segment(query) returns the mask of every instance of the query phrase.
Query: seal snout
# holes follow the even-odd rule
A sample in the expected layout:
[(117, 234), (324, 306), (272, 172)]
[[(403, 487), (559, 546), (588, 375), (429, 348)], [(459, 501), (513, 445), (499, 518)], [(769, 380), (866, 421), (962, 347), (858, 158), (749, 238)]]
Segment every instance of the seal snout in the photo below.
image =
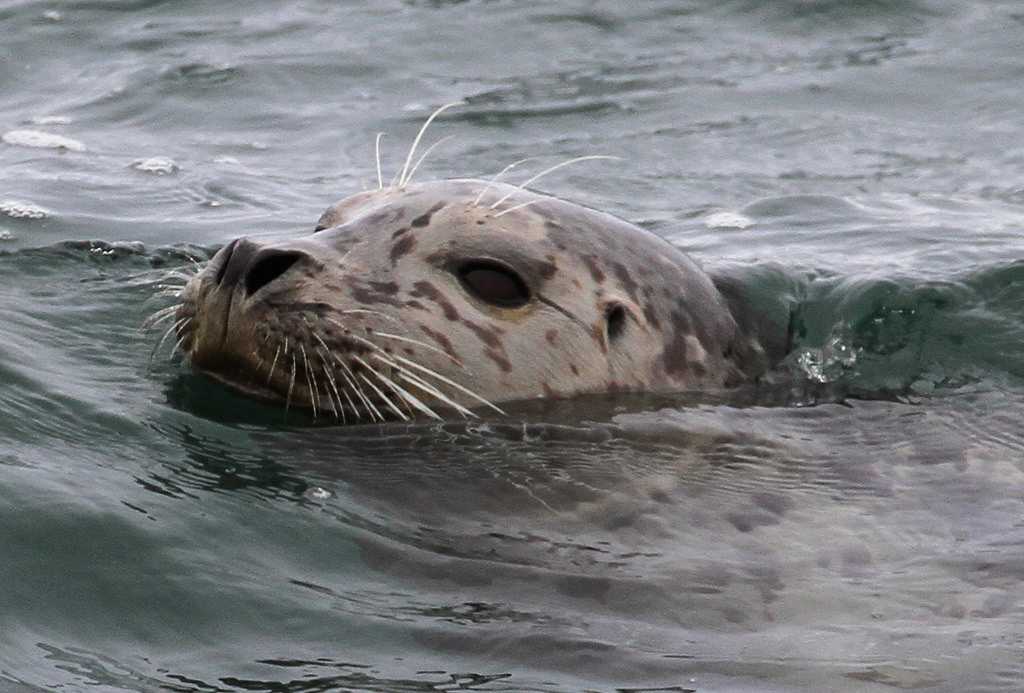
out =
[(215, 276), (214, 282), (223, 289), (230, 290), (238, 287), (250, 296), (282, 276), (294, 265), (306, 256), (303, 252), (261, 246), (247, 239), (237, 239), (221, 251), (220, 266)]

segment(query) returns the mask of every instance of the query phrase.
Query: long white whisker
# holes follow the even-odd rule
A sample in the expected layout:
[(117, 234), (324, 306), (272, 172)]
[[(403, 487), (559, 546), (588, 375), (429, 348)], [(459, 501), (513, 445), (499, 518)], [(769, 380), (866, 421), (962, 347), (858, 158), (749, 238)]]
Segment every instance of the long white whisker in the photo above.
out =
[(267, 386), (273, 378), (282, 349), (282, 345), (279, 344), (275, 352), (274, 358), (269, 369), (267, 378), (266, 382)]
[(382, 138), (385, 136), (385, 133), (381, 132), (376, 135), (375, 142), (375, 154), (376, 168), (378, 183), (378, 189), (384, 189), (382, 171), (380, 146)]
[(400, 187), (406, 184), (410, 173), (410, 166), (420, 142), (426, 131), (434, 120), (444, 111), (455, 106), (464, 105), (465, 101), (459, 101), (446, 104), (434, 111), (427, 119), (421, 127), (413, 142), (398, 179), (398, 186)]
[[(358, 377), (376, 393), (380, 397), (384, 404), (403, 420), (409, 420), (409, 416), (394, 404), (388, 396), (364, 373), (359, 373)], [(381, 375), (371, 368), (371, 372), (378, 377)], [(360, 358), (359, 361), (368, 367)]]
[(444, 356), (460, 367), (465, 367), (456, 357), (440, 348), (425, 342), (412, 338), (385, 332), (375, 331), (376, 335), (383, 338), (412, 344), (437, 353)]
[(504, 215), (514, 211), (531, 205), (541, 201), (540, 199), (536, 199), (513, 205), (513, 206), (500, 211), (493, 215), (493, 218), (498, 218)]
[(345, 366), (347, 372), (343, 371), (343, 375), (373, 419), (381, 421), (385, 421), (385, 417), (363, 390), (362, 386), (358, 383), (357, 376), (351, 369)]
[(159, 289), (153, 296), (153, 298), (179, 298), (186, 287), (184, 284), (179, 286), (171, 286), (167, 285), (159, 287)]
[(378, 379), (386, 386), (394, 390), (404, 402), (419, 411), (437, 420), (442, 420), (442, 417), (409, 392), (396, 383), (393, 379), (388, 377), (375, 368), (372, 367), (361, 358), (356, 357)]
[(432, 396), (441, 402), (453, 408), (460, 414), (468, 418), (476, 418), (476, 415), (470, 410), (463, 406), (419, 376), (413, 373), (406, 367), (400, 364), (382, 358), (386, 364), (390, 366), (404, 382)]
[(317, 401), (319, 398), (319, 392), (315, 383), (315, 378), (312, 373), (311, 365), (305, 350), (304, 346), (300, 341), (299, 348), (306, 377), (307, 385), (309, 392), (309, 397), (314, 419), (318, 419), (318, 412)]
[(178, 306), (174, 306), (170, 306), (157, 311), (143, 321), (143, 326), (146, 328), (152, 328), (172, 317), (178, 312)]
[(419, 158), (416, 163), (409, 172), (407, 178), (400, 185), (406, 185), (410, 182), (416, 171), (431, 152), (440, 145), (448, 140), (452, 139), (452, 136), (447, 136), (442, 138), (430, 146)]
[[(327, 366), (327, 359), (322, 349), (317, 348), (324, 363), (325, 376), (328, 386), (328, 398), (330, 402), (336, 418), (341, 418), (343, 424), (347, 422), (344, 404), (337, 386), (335, 376)], [(356, 411), (353, 404), (353, 412)], [(330, 356), (329, 350), (326, 355)]]
[[(607, 159), (608, 160), (619, 160), (619, 157), (604, 155), (590, 155), (572, 159), (562, 162), (540, 172), (517, 186), (518, 189), (523, 189), (540, 178), (554, 171), (566, 166), (589, 160)], [(503, 196), (496, 202), (491, 205), (488, 209), (494, 209), (499, 206), (516, 191), (514, 190)]]
[(372, 418), (383, 421), (384, 417), (379, 410), (365, 394), (356, 379), (356, 375), (345, 361), (336, 354), (317, 336), (326, 351), (337, 364), (340, 368), (339, 373), (347, 383), (348, 387), (343, 390), (348, 401), (352, 408), (353, 412), (358, 412), (358, 408), (348, 393), (351, 390), (363, 404), (365, 408), (370, 414)]
[(523, 163), (534, 160), (538, 157), (528, 157), (513, 162), (506, 166), (487, 183), (472, 204), (471, 207), (477, 207), (486, 193), (509, 171), (513, 168)]
[(428, 376), (453, 388), (501, 414), (504, 415), (504, 411), (492, 403), (471, 390), (444, 376), (420, 364), (395, 354), (391, 354), (387, 357), (423, 373)]
[(173, 346), (171, 351), (172, 355), (182, 349), (184, 343), (186, 339), (186, 335), (180, 335), (178, 339)]
[(285, 407), (285, 411), (289, 411), (294, 387), (297, 379), (297, 369), (296, 356), (294, 352), (292, 352), (291, 357), (292, 362), (291, 375), (287, 392)]
[(168, 338), (172, 333), (179, 332), (182, 327), (192, 318), (188, 316), (181, 318), (174, 323), (165, 331), (152, 350), (150, 358), (154, 358), (156, 354), (160, 351)]

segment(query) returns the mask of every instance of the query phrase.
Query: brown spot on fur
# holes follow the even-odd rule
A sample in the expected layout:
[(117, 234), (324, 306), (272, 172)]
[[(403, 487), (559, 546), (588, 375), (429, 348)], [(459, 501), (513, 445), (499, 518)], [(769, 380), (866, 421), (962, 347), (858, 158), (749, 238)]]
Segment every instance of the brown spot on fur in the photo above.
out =
[(420, 328), (424, 333), (434, 340), (447, 355), (458, 361), (458, 356), (451, 342), (446, 335), (422, 324)]
[(504, 352), (504, 347), (501, 341), (500, 334), (495, 328), (486, 328), (476, 324), (469, 320), (462, 320), (462, 324), (471, 330), (491, 349), (500, 349)]
[(638, 286), (626, 267), (620, 263), (614, 263), (613, 269), (620, 283), (623, 287), (630, 295), (634, 302), (638, 302), (637, 294)]
[(548, 343), (552, 345), (556, 344), (558, 336), (558, 331), (555, 329), (549, 329), (545, 334), (545, 338)]
[(554, 256), (548, 256), (546, 262), (541, 262), (537, 263), (537, 269), (542, 278), (546, 280), (550, 280), (554, 276), (557, 271), (557, 265)]
[(430, 222), (431, 218), (434, 214), (445, 206), (445, 202), (438, 202), (428, 210), (428, 211), (412, 220), (411, 225), (412, 227), (421, 228), (427, 226)]
[(499, 331), (495, 328), (486, 328), (476, 324), (468, 320), (462, 320), (462, 324), (471, 330), (483, 341), (487, 348), (484, 350), (484, 354), (489, 358), (496, 363), (502, 372), (508, 373), (512, 371), (512, 366), (505, 354), (504, 346), (501, 340)]
[(421, 298), (425, 298), (434, 302), (441, 308), (446, 319), (452, 321), (459, 320), (459, 315), (455, 307), (451, 304), (440, 290), (430, 282), (421, 280), (414, 284), (414, 290), (409, 293), (414, 297)]
[(683, 334), (677, 334), (665, 346), (662, 355), (663, 363), (666, 373), (673, 375), (681, 375), (685, 373), (690, 365), (685, 337)]
[(661, 321), (654, 307), (649, 303), (645, 303), (643, 307), (643, 313), (645, 318), (650, 326), (655, 329), (661, 329), (662, 325)]
[(398, 290), (398, 285), (393, 282), (366, 282), (368, 283), (353, 284), (349, 290), (351, 296), (361, 304), (369, 306), (378, 303), (395, 306), (400, 306), (403, 304), (394, 298)]
[(399, 286), (397, 282), (386, 282), (370, 281), (369, 285), (371, 289), (379, 292), (384, 295), (393, 296), (399, 292)]
[(407, 234), (395, 241), (391, 248), (389, 256), (393, 267), (396, 264), (397, 260), (415, 248), (416, 244), (416, 239), (411, 234)]
[(586, 266), (593, 280), (598, 283), (603, 283), (606, 277), (601, 265), (594, 256), (585, 255), (581, 258)]

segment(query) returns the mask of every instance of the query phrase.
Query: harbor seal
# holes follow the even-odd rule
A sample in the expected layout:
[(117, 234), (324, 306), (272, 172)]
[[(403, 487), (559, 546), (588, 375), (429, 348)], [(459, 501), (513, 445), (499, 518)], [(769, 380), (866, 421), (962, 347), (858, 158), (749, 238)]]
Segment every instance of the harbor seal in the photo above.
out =
[(356, 194), (328, 208), (311, 234), (237, 239), (221, 250), (181, 291), (175, 327), (181, 349), (194, 367), (234, 390), (347, 421), (442, 417), (445, 410), (471, 416), (474, 409), (511, 401), (607, 392), (658, 392), (725, 388), (760, 376), (785, 352), (778, 334), (754, 328), (736, 287), (715, 283), (691, 258), (662, 238), (611, 215), (513, 185), (464, 179), (398, 185)]

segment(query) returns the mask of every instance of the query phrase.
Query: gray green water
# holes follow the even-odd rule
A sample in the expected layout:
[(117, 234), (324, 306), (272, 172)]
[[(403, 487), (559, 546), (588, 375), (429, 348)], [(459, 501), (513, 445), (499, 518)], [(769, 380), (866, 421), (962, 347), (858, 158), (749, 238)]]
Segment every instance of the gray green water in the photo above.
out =
[[(861, 0), (575, 2), (435, 1), (7, 1), (0, 9), (0, 466), (0, 691), (308, 692), (315, 691), (1019, 691), (1024, 685), (1024, 431), (1024, 9), (1019, 2)], [(142, 323), (170, 300), (160, 290), (237, 235), (308, 230), (329, 202), (375, 184), (374, 137), (382, 130), (384, 168), (395, 171), (420, 124), (435, 107), (458, 99), (427, 138), (450, 136), (417, 176), (488, 176), (527, 156), (518, 178), (569, 158), (600, 153), (620, 158), (562, 169), (537, 187), (629, 218), (675, 241), (708, 267), (736, 274), (770, 310), (795, 311), (797, 344), (784, 385), (702, 401), (587, 401), (518, 410), (505, 420), (344, 428), (312, 423), (226, 394), (169, 358)]]

